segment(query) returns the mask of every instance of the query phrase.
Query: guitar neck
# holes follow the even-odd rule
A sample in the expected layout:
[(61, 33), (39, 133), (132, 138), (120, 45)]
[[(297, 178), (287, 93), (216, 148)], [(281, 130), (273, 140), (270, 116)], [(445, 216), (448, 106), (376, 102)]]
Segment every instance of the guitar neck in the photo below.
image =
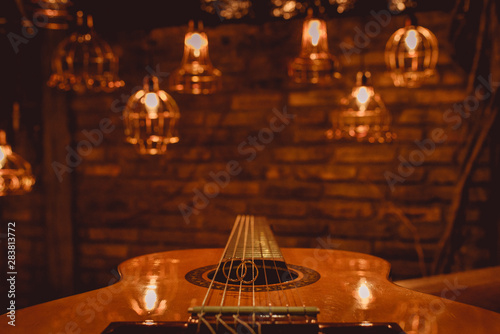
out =
[(226, 246), (226, 250), (224, 254), (224, 259), (266, 259), (283, 260), (283, 256), (280, 250), (272, 232), (264, 217), (244, 216), (242, 215), (237, 217), (230, 236)]

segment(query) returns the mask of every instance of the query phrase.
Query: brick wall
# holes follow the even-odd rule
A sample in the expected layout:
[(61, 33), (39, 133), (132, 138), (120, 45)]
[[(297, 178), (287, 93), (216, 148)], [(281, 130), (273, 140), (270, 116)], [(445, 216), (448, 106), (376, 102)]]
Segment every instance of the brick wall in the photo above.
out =
[[(158, 65), (162, 72), (174, 71), (182, 57), (183, 38), (186, 27), (166, 28), (108, 37), (121, 57), (120, 71), (128, 86), (117, 94), (74, 96), (70, 106), (76, 122), (75, 143), (86, 138), (81, 131), (98, 129), (102, 118), (110, 118), (114, 127), (75, 170), (75, 206), (74, 219), (77, 260), (77, 289), (81, 291), (106, 285), (112, 277), (112, 269), (127, 258), (147, 253), (182, 248), (223, 247), (236, 215), (243, 213), (267, 216), (282, 247), (328, 247), (375, 254), (392, 262), (394, 279), (421, 276), (412, 227), (418, 232), (427, 262), (431, 261), (438, 240), (443, 233), (444, 219), (454, 194), (463, 145), (469, 132), (467, 118), (456, 131), (443, 118), (444, 112), (466, 97), (464, 73), (452, 60), (447, 38), (448, 14), (435, 12), (418, 15), (419, 23), (435, 32), (440, 43), (439, 76), (420, 89), (395, 88), (385, 69), (383, 50), (388, 37), (405, 22), (402, 17), (396, 17), (371, 40), (366, 50), (366, 64), (372, 75), (374, 85), (392, 114), (397, 140), (389, 144), (369, 144), (325, 141), (324, 132), (330, 128), (329, 115), (339, 104), (339, 98), (350, 92), (359, 68), (359, 56), (353, 55), (349, 63), (339, 50), (340, 42), (352, 43), (356, 35), (356, 27), (364, 28), (359, 19), (345, 18), (328, 22), (330, 48), (341, 59), (343, 78), (330, 88), (298, 87), (288, 84), (285, 65), (299, 52), (301, 21), (267, 23), (261, 26), (227, 24), (207, 29), (212, 62), (223, 72), (224, 91), (210, 96), (174, 95), (182, 112), (179, 127), (180, 143), (170, 146), (166, 156), (140, 156), (124, 140), (123, 127), (115, 106), (123, 106), (121, 94), (129, 95), (134, 85), (140, 85), (146, 70), (150, 40), (155, 42), (152, 68)], [(467, 209), (468, 242), (475, 252), (462, 251), (455, 270), (475, 267), (490, 256), (481, 246), (480, 205), (488, 199), (488, 157), (486, 151), (474, 172)], [(400, 183), (390, 190), (384, 172), (398, 173), (399, 156), (407, 160), (419, 148), (415, 142), (429, 139), (436, 128), (442, 128), (447, 139)], [(226, 170), (229, 161), (236, 161), (241, 169), (198, 214), (191, 214), (188, 225), (178, 209), (180, 204), (192, 205), (196, 190), (203, 191), (207, 183), (214, 182), (210, 175)], [(238, 152), (238, 146), (268, 126), (271, 119), (284, 108), (296, 117), (267, 144), (255, 148), (255, 160), (250, 151)], [(26, 248), (43, 255), (43, 247), (37, 248), (37, 242), (31, 242)], [(42, 261), (31, 259), (32, 273)], [(42, 238), (35, 228), (32, 239)]]

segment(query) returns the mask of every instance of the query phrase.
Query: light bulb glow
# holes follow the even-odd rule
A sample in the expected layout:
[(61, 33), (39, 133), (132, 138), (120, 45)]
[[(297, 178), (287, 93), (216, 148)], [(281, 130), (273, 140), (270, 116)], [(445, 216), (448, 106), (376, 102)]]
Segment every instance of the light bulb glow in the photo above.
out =
[(209, 44), (205, 37), (198, 33), (194, 33), (187, 37), (185, 43), (185, 44), (193, 49), (195, 57), (199, 57), (201, 48)]
[(362, 300), (366, 300), (369, 299), (371, 295), (370, 291), (368, 287), (365, 283), (363, 283), (359, 286), (358, 290), (358, 294), (359, 296)]
[(145, 104), (149, 112), (149, 109), (157, 109), (159, 102), (158, 96), (154, 93), (147, 93), (145, 97)]
[(312, 20), (309, 22), (309, 26), (307, 32), (308, 34), (311, 38), (311, 42), (313, 46), (317, 46), (319, 42), (320, 34), (320, 21), (318, 20)]
[(367, 87), (363, 86), (359, 88), (357, 93), (356, 98), (359, 104), (363, 104), (363, 105), (367, 103), (370, 97)]
[(4, 150), (1, 145), (0, 148), (0, 169), (4, 167), (5, 164), (7, 159), (6, 158), (6, 153), (5, 155)]
[(156, 291), (157, 286), (155, 285), (148, 285), (144, 297), (144, 307), (147, 312), (154, 310), (156, 307), (157, 301), (158, 299)]
[(410, 52), (414, 52), (418, 44), (417, 30), (412, 29), (408, 31), (406, 36), (405, 41), (407, 47)]

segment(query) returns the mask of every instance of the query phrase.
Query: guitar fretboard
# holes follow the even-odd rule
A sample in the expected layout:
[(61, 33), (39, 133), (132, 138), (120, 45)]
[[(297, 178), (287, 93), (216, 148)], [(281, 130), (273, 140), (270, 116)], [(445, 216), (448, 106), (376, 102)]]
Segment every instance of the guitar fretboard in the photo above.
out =
[(269, 226), (264, 218), (251, 216), (238, 216), (234, 225), (231, 238), (228, 240), (227, 249), (224, 255), (225, 259), (235, 258), (240, 259), (251, 259), (252, 257), (256, 259), (260, 258), (265, 259), (283, 259), (282, 254)]

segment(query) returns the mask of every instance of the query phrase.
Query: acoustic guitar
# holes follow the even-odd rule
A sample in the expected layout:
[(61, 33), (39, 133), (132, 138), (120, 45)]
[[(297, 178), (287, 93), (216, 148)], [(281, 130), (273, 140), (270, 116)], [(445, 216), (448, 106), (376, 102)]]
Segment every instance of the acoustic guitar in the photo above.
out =
[[(390, 266), (385, 260), (368, 255), (344, 251), (323, 249), (280, 249), (265, 219), (251, 216), (238, 216), (224, 249), (204, 249), (173, 251), (146, 255), (127, 260), (118, 267), (121, 277), (119, 282), (104, 288), (30, 307), (16, 312), (16, 327), (9, 326), (5, 314), (0, 325), (0, 333), (46, 334), (111, 333), (117, 334), (134, 333), (183, 333), (187, 334), (206, 333), (249, 333), (253, 334), (284, 333), (325, 334), (329, 333), (432, 334), (489, 334), (500, 333), (500, 314), (437, 297), (416, 292), (399, 287), (388, 281)], [(443, 296), (451, 296), (453, 291), (443, 291)]]

